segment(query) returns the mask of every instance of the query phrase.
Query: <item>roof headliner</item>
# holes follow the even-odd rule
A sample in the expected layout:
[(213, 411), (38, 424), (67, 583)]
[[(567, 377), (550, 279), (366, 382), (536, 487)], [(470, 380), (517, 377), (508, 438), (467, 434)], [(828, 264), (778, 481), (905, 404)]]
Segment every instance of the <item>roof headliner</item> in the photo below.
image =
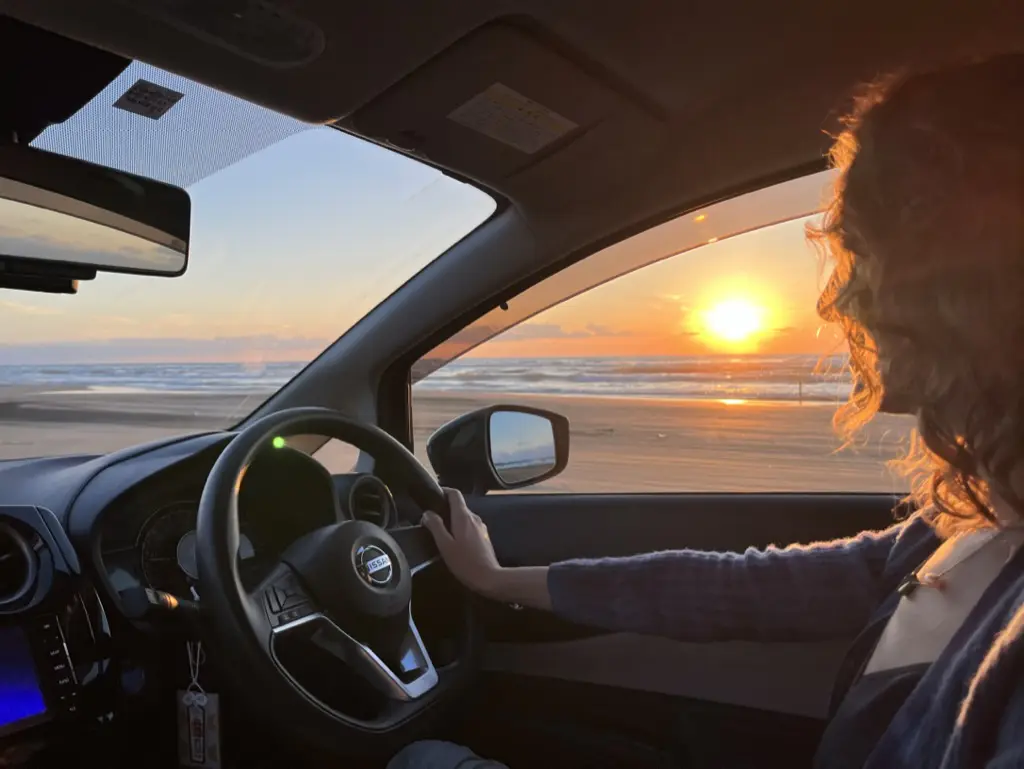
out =
[[(282, 0), (280, 4), (322, 32), (322, 52), (303, 65), (270, 67), (144, 14), (138, 9), (183, 6), (164, 2), (127, 3), (116, 0), (2, 0), (2, 10), (25, 21), (154, 65), (308, 121), (331, 122), (374, 141), (407, 147), (427, 161), (475, 181), (510, 200), (531, 230), (542, 262), (552, 263), (579, 249), (724, 194), (821, 168), (835, 120), (856, 84), (900, 65), (927, 66), (951, 56), (1024, 50), (1024, 5), (1014, 0), (860, 0), (856, 3), (791, 0), (737, 4), (638, 0), (626, 4), (576, 0), (434, 0), (428, 14), (411, 15), (406, 0), (360, 3), (343, 0)], [(446, 115), (494, 82), (503, 82), (581, 125), (580, 129), (533, 156), (454, 124)], [(202, 7), (238, 8), (240, 3), (226, 0)]]
[[(161, 67), (311, 122), (334, 121), (376, 140), (395, 139), (420, 146), (428, 158), (506, 195), (525, 208), (565, 212), (612, 197), (621, 201), (657, 187), (658, 209), (817, 161), (828, 146), (826, 130), (856, 83), (901, 64), (926, 65), (956, 53), (1024, 50), (1024, 6), (1013, 0), (930, 0), (834, 2), (803, 0), (742, 4), (639, 0), (626, 4), (573, 0), (434, 0), (428, 14), (411, 15), (406, 0), (281, 2), (323, 32), (323, 52), (307, 64), (286, 68), (266, 66), (141, 14), (137, 9), (172, 4), (65, 0), (4, 0), (4, 11), (27, 21)], [(525, 93), (572, 119), (578, 95), (553, 88), (551, 69), (528, 72), (536, 51), (557, 58), (599, 91), (596, 119), (578, 120), (587, 129), (540, 158), (515, 158), (513, 175), (497, 156), (517, 152), (482, 137), (456, 134), (451, 147), (435, 140), (440, 117), (481, 90), (471, 76), (421, 84), (414, 73), (455, 61), (467, 38), (497, 20), (511, 61), (487, 62), (488, 50), (482, 46), (460, 63), (518, 82)]]

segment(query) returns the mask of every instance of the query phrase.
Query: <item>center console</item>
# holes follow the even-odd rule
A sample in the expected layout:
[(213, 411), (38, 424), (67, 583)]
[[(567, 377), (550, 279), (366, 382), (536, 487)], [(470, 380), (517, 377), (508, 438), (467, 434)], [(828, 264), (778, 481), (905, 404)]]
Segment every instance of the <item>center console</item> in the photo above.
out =
[(45, 735), (53, 730), (78, 727), (101, 714), (109, 700), (111, 672), (109, 627), (97, 594), (82, 576), (77, 558), (57, 521), (49, 511), (31, 506), (0, 506), (0, 746)]

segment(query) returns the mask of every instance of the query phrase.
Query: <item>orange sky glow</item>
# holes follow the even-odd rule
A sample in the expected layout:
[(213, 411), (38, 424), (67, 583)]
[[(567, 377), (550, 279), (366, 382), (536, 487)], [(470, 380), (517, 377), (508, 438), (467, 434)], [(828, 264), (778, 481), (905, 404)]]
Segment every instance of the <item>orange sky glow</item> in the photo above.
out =
[(837, 329), (822, 322), (814, 309), (825, 275), (818, 256), (805, 241), (805, 219), (773, 226), (702, 247), (639, 270), (557, 305), (471, 351), (473, 357), (563, 357), (704, 355), (713, 354), (824, 355), (839, 351), (842, 342)]

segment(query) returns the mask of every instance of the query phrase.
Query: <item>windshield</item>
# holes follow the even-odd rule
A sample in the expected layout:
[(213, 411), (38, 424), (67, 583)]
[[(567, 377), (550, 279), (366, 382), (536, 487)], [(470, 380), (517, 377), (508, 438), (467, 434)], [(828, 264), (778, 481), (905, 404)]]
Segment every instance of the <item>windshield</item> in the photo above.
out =
[[(104, 452), (171, 435), (226, 427), (239, 421), (405, 281), (488, 218), (496, 207), (493, 198), (432, 168), (329, 127), (308, 125), (154, 68), (136, 62), (72, 118), (43, 132), (32, 145), (186, 187), (192, 196), (192, 235), (188, 271), (178, 279), (103, 274), (81, 285), (75, 297), (0, 290), (0, 458)], [(120, 109), (113, 104), (140, 79), (184, 94), (159, 120)]]

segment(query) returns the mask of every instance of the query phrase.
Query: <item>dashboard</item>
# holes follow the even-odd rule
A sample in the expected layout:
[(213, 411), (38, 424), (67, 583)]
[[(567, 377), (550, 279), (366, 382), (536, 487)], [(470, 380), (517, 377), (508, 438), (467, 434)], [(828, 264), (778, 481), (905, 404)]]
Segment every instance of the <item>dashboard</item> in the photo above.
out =
[[(141, 659), (147, 652), (147, 630), (125, 614), (120, 596), (134, 588), (155, 589), (186, 600), (202, 601), (195, 552), (198, 507), (207, 476), (231, 435), (222, 433), (168, 440), (100, 457), (68, 457), (0, 462), (0, 663), (0, 739), (37, 733), (42, 730), (92, 723), (113, 708), (114, 698), (123, 697), (124, 670), (119, 671), (114, 651)], [(270, 447), (253, 458), (239, 487), (239, 570), (243, 583), (257, 584), (292, 542), (312, 530), (350, 517), (389, 527), (406, 523), (391, 491), (383, 481), (370, 473), (332, 476), (318, 461), (295, 449)]]
[[(115, 594), (139, 586), (160, 590), (181, 598), (198, 599), (195, 548), (199, 501), (209, 468), (207, 461), (187, 462), (170, 468), (127, 490), (104, 511), (98, 530), (100, 560)], [(313, 529), (336, 522), (343, 515), (331, 476), (318, 462), (297, 450), (269, 448), (255, 458), (242, 480), (239, 496), (240, 549), (239, 564), (243, 584), (258, 582), (291, 542)]]
[[(375, 476), (366, 474), (332, 477), (317, 461), (297, 450), (269, 448), (254, 459), (243, 479), (239, 494), (239, 571), (243, 584), (250, 587), (262, 580), (289, 544), (308, 532), (344, 518), (358, 518), (389, 527), (396, 519), (394, 498), (387, 486)], [(100, 557), (112, 589), (117, 593), (140, 586), (163, 591), (180, 598), (199, 599), (196, 554), (196, 529), (199, 501), (209, 468), (204, 463), (178, 465), (127, 491), (106, 510), (99, 529)]]
[[(198, 599), (198, 594), (194, 592), (194, 586), (199, 577), (196, 553), (196, 527), (198, 503), (194, 500), (172, 503), (152, 514), (140, 531), (136, 550), (140, 565), (142, 578), (147, 586), (177, 595), (189, 595)], [(255, 549), (249, 537), (243, 530), (240, 534), (239, 559), (245, 570), (250, 570), (256, 559)], [(241, 575), (244, 582), (251, 581), (246, 571)]]

